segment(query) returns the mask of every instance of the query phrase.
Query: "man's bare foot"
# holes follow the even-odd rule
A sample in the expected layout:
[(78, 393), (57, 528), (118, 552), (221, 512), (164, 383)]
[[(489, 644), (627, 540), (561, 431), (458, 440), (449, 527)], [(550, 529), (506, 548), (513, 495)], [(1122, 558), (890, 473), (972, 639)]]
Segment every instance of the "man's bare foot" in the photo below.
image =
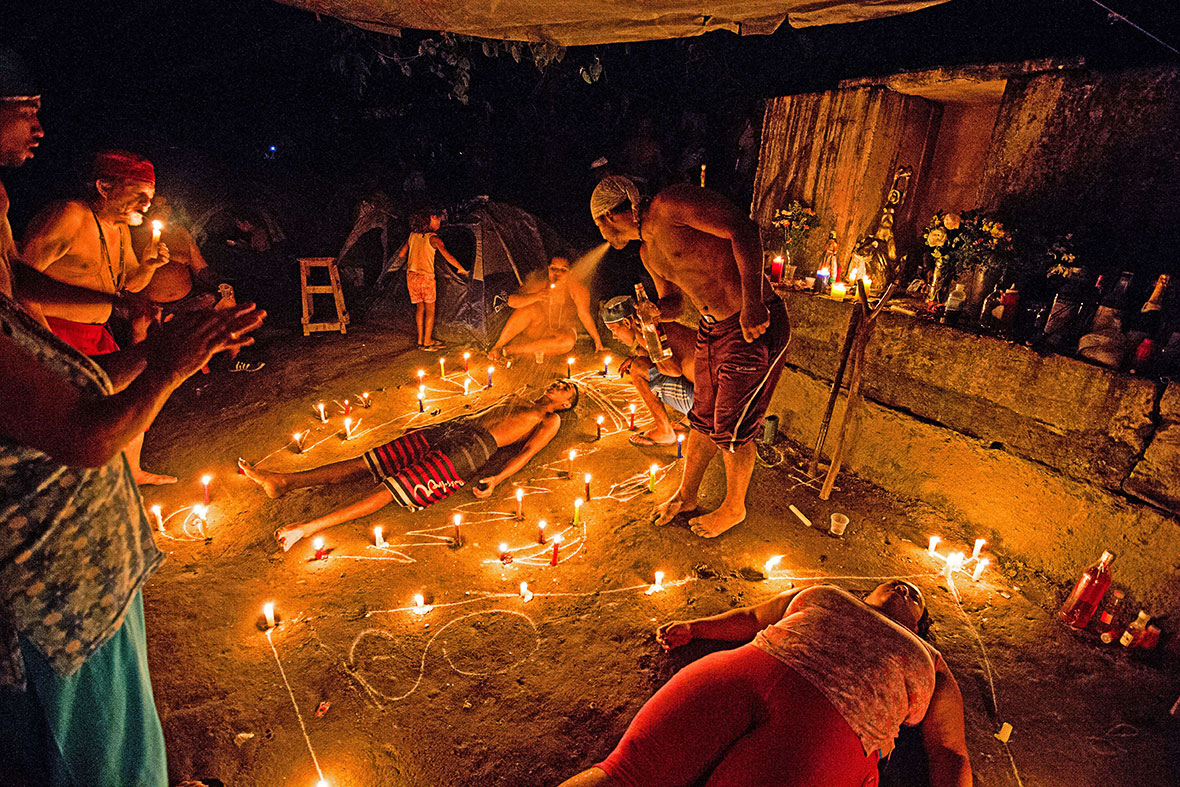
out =
[(502, 348), (493, 347), (488, 353), (487, 358), (494, 363), (501, 363), (507, 360), (507, 357)]
[(680, 514), (695, 510), (696, 504), (695, 500), (691, 501), (683, 498), (678, 491), (672, 498), (662, 504), (658, 505), (653, 513), (653, 524), (658, 527), (666, 525)]
[(676, 433), (670, 428), (666, 432), (657, 429), (653, 429), (644, 433), (636, 434), (629, 437), (629, 442), (633, 445), (643, 447), (661, 446), (672, 445), (676, 443)]
[(270, 498), (276, 498), (282, 495), (287, 489), (279, 474), (259, 470), (243, 459), (239, 458), (238, 467), (247, 478), (261, 486)]
[(303, 530), (298, 526), (292, 525), (276, 530), (275, 537), (279, 545), (285, 552), (290, 550), (304, 535)]
[(138, 471), (133, 471), (133, 478), (136, 484), (140, 486), (147, 485), (167, 485), (177, 483), (177, 478), (173, 476), (153, 473), (141, 469)]
[(721, 535), (733, 527), (743, 522), (746, 517), (746, 512), (744, 505), (736, 509), (723, 506), (710, 513), (689, 520), (690, 528), (693, 533), (703, 538), (714, 538)]

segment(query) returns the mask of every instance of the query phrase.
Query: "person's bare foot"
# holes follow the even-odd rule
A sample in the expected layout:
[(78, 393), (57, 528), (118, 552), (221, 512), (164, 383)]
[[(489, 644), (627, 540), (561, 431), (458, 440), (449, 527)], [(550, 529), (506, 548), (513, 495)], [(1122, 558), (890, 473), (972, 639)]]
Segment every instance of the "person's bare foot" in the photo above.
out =
[(133, 471), (133, 478), (136, 484), (140, 486), (147, 485), (167, 485), (177, 483), (177, 478), (173, 476), (153, 473), (141, 469), (137, 471)]
[(304, 535), (302, 528), (295, 525), (292, 525), (277, 529), (275, 535), (276, 540), (284, 552), (289, 551)]
[(494, 348), (489, 351), (487, 356), (489, 360), (494, 363), (501, 363), (507, 360), (507, 357), (502, 348)]
[(657, 429), (652, 429), (646, 432), (633, 435), (629, 437), (629, 442), (633, 445), (641, 447), (648, 447), (674, 445), (676, 442), (676, 433), (670, 428), (665, 431)]
[(247, 478), (261, 486), (270, 498), (276, 498), (280, 496), (286, 491), (286, 487), (279, 474), (259, 470), (243, 459), (239, 458), (238, 467)]
[(691, 531), (702, 538), (714, 538), (721, 535), (730, 529), (744, 521), (746, 517), (746, 511), (744, 505), (739, 508), (728, 507), (723, 503), (721, 507), (714, 511), (704, 515), (690, 519), (689, 523)]
[(658, 505), (653, 513), (653, 524), (658, 527), (666, 525), (680, 514), (695, 510), (696, 504), (695, 500), (690, 501), (683, 497), (678, 491), (674, 496), (662, 504)]

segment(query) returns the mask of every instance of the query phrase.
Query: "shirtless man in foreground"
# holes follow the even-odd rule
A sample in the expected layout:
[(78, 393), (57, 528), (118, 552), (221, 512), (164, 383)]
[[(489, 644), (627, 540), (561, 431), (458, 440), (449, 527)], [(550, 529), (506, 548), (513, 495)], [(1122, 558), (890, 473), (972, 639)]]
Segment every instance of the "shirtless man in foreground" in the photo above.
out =
[[(140, 292), (147, 286), (157, 269), (169, 262), (168, 246), (157, 240), (148, 244), (142, 263), (133, 252), (128, 224), (141, 221), (155, 194), (155, 175), (151, 161), (124, 151), (106, 151), (96, 155), (90, 199), (54, 203), (39, 214), (30, 225), (21, 253), (22, 262), (58, 281), (117, 297), (123, 291)], [(110, 304), (25, 303), (27, 308), (45, 321), (55, 334), (85, 355), (96, 356), (120, 349), (105, 326), (113, 311)], [(146, 472), (140, 466), (143, 439), (142, 435), (124, 447), (136, 484), (175, 484), (176, 477)], [(141, 324), (132, 330), (146, 329)]]
[(572, 275), (570, 261), (563, 257), (554, 257), (548, 266), (547, 276), (531, 275), (526, 278), (518, 293), (508, 297), (508, 305), (514, 310), (489, 354), (489, 360), (502, 363), (510, 355), (525, 355), (541, 353), (547, 355), (564, 355), (574, 348), (577, 338), (576, 326), (573, 322), (574, 312), (595, 343), (595, 352), (603, 352), (604, 348), (591, 311), (589, 287), (578, 276)]
[[(369, 475), (381, 486), (375, 492), (362, 499), (317, 518), (280, 528), (275, 534), (280, 546), (286, 551), (300, 540), (326, 528), (372, 514), (392, 502), (415, 512), (444, 499), (475, 479), (472, 491), (477, 498), (488, 498), (499, 484), (523, 468), (556, 434), (561, 422), (560, 414), (577, 405), (579, 394), (576, 384), (558, 379), (533, 400), (514, 397), (475, 417), (455, 419), (415, 430), (355, 458), (304, 471), (288, 473), (262, 471), (240, 458), (239, 469), (274, 499), (293, 489), (359, 480)], [(501, 447), (520, 444), (518, 451), (497, 474), (483, 476), (480, 471)]]
[(754, 440), (782, 370), (790, 330), (784, 305), (764, 284), (759, 228), (720, 194), (695, 186), (678, 185), (667, 188), (650, 201), (642, 200), (635, 185), (625, 177), (609, 176), (599, 183), (591, 197), (591, 214), (602, 235), (615, 249), (639, 239), (641, 259), (653, 279), (660, 299), (655, 303), (660, 321), (671, 321), (682, 312), (684, 295), (691, 299), (701, 315), (696, 348), (694, 399), (682, 481), (676, 493), (655, 511), (655, 525), (665, 525), (680, 513), (696, 510), (699, 487), (709, 462), (721, 448), (726, 476), (726, 495), (718, 509), (690, 520), (691, 530), (701, 537), (714, 538), (743, 521), (746, 515), (745, 499), (756, 456)]

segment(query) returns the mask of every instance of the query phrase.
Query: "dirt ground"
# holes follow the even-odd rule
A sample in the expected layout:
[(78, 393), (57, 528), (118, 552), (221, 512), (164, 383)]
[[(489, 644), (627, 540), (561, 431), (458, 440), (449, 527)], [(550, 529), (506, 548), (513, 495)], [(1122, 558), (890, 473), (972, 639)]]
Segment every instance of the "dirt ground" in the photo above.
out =
[[(653, 641), (657, 623), (754, 603), (799, 583), (828, 581), (865, 591), (886, 577), (909, 576), (926, 592), (935, 622), (933, 635), (964, 690), (972, 764), (978, 785), (1176, 785), (1180, 724), (1167, 714), (1180, 689), (1174, 665), (1131, 660), (1123, 650), (1068, 631), (1052, 617), (1062, 590), (1022, 571), (1018, 562), (983, 549), (992, 562), (978, 582), (957, 574), (958, 602), (925, 545), (930, 535), (942, 536), (942, 552), (971, 550), (974, 535), (924, 508), (846, 476), (826, 503), (798, 470), (800, 454), (785, 442), (754, 475), (747, 522), (715, 541), (699, 540), (681, 522), (659, 530), (646, 523), (652, 501), (671, 492), (679, 472), (674, 449), (637, 449), (627, 444), (627, 388), (594, 372), (599, 363), (581, 344), (574, 370), (584, 391), (581, 403), (549, 448), (486, 502), (465, 491), (422, 513), (389, 508), (365, 520), (325, 531), (327, 560), (314, 561), (312, 544), (301, 542), (285, 555), (275, 546), (274, 529), (357, 497), (372, 484), (302, 490), (272, 501), (234, 469), (239, 455), (273, 470), (306, 468), (358, 454), (414, 425), (477, 409), (515, 390), (565, 374), (565, 358), (497, 369), (487, 390), (487, 361), (472, 347), (470, 395), (463, 396), (461, 348), (448, 349), (445, 381), (436, 356), (414, 350), (403, 335), (361, 330), (342, 336), (285, 337), (270, 342), (266, 369), (253, 374), (196, 376), (174, 396), (148, 435), (144, 465), (182, 477), (177, 486), (144, 490), (147, 505), (159, 504), (167, 521), (158, 542), (169, 558), (145, 589), (151, 668), (174, 778), (213, 777), (228, 785), (434, 785), (552, 785), (608, 754), (637, 709), (675, 670), (708, 650), (702, 642), (665, 656)], [(907, 733), (883, 775), (886, 785), (924, 784), (917, 737)], [(356, 400), (371, 391), (372, 407), (351, 411), (361, 421), (352, 440), (341, 440), (343, 399)], [(564, 536), (556, 568), (535, 536), (538, 517)], [(192, 514), (204, 472), (213, 475), (207, 527), (199, 528)], [(570, 521), (585, 471), (593, 474), (591, 497), (576, 528)], [(834, 510), (848, 514), (852, 524), (839, 540), (820, 530)], [(723, 475), (713, 467), (702, 490), (705, 503), (720, 501)], [(264, 634), (262, 605), (274, 601), (281, 625)], [(425, 369), (426, 413), (418, 415), (416, 371)], [(449, 544), (455, 510), (463, 513), (463, 546)], [(514, 481), (525, 487), (524, 521), (515, 521)], [(292, 433), (311, 429), (304, 453), (293, 452)], [(1007, 747), (992, 736), (1006, 720), (1015, 728)], [(578, 450), (573, 479), (561, 477), (570, 448)], [(646, 492), (650, 464), (659, 464), (656, 495)], [(647, 593), (655, 571), (665, 572), (664, 592)], [(809, 530), (787, 508), (793, 503), (817, 525)], [(373, 526), (382, 525), (388, 548), (374, 548)], [(498, 559), (500, 542), (507, 543), (515, 559), (507, 566)], [(767, 579), (762, 567), (774, 554), (784, 558)], [(604, 437), (595, 441), (595, 416), (605, 415)], [(536, 596), (526, 604), (518, 592), (522, 580)], [(328, 423), (320, 423), (313, 407), (325, 401)], [(414, 594), (422, 594), (428, 611), (415, 611)]]

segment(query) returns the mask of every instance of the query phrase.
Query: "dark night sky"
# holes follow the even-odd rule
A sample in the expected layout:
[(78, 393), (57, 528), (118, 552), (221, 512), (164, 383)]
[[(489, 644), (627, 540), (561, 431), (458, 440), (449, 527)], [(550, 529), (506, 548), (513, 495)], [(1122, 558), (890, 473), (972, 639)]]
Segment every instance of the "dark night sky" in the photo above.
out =
[[(368, 92), (358, 99), (332, 64), (335, 56), (368, 46), (341, 23), (264, 0), (69, 0), (49, 3), (26, 3), (7, 13), (0, 39), (24, 53), (43, 84), (46, 139), (36, 161), (5, 177), (13, 194), (16, 225), (46, 199), (68, 192), (89, 155), (102, 146), (125, 146), (145, 152), (158, 162), (161, 188), (190, 192), (235, 190), (243, 182), (298, 195), (308, 209), (343, 209), (363, 180), (398, 184), (405, 166), (419, 166), (442, 197), (487, 190), (543, 212), (553, 193), (576, 192), (570, 205), (584, 203), (586, 164), (619, 143), (620, 123), (641, 108), (671, 133), (685, 109), (703, 113), (719, 141), (759, 114), (762, 97), (830, 86), (842, 78), (949, 64), (1084, 55), (1090, 64), (1112, 66), (1179, 59), (1128, 26), (1107, 21), (1106, 13), (1088, 0), (958, 0), (915, 14), (869, 23), (796, 31), (785, 27), (773, 36), (742, 38), (716, 33), (695, 40), (569, 50), (566, 64), (542, 77), (532, 65), (475, 57), (469, 107), (447, 98), (447, 86), (426, 72), (407, 79), (394, 69), (372, 74)], [(1110, 0), (1110, 4), (1173, 43), (1180, 40), (1180, 15), (1173, 0)], [(600, 56), (607, 76), (594, 86), (581, 82), (575, 65)], [(277, 161), (264, 161), (261, 152), (271, 143), (281, 147)], [(719, 142), (711, 157), (733, 155)]]

